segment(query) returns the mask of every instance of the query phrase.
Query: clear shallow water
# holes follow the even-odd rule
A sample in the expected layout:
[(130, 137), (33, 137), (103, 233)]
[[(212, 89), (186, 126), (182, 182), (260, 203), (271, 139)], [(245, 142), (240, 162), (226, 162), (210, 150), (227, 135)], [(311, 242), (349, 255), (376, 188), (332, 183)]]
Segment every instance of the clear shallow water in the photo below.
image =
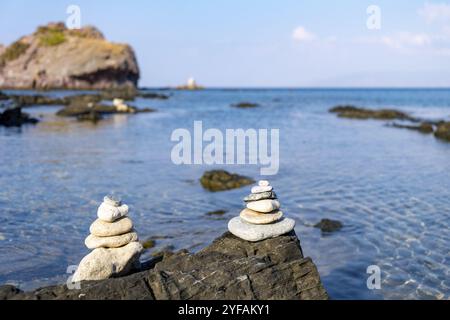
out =
[[(131, 215), (142, 240), (159, 235), (156, 249), (170, 245), (178, 249), (198, 250), (226, 231), (227, 220), (238, 214), (243, 205), (241, 199), (249, 192), (249, 188), (217, 193), (204, 192), (197, 180), (209, 166), (175, 166), (170, 159), (172, 131), (177, 128), (192, 129), (194, 120), (203, 120), (203, 128), (280, 128), (280, 171), (270, 179), (280, 199), (285, 213), (297, 221), (296, 230), (306, 256), (311, 256), (318, 267), (325, 286), (333, 299), (450, 298), (450, 182), (450, 145), (428, 136), (406, 130), (385, 127), (383, 122), (339, 119), (326, 111), (336, 104), (354, 104), (373, 108), (394, 107), (426, 118), (450, 118), (450, 90), (209, 90), (196, 92), (173, 92), (173, 97), (166, 101), (138, 99), (135, 105), (159, 109), (157, 113), (112, 117), (95, 126), (53, 117), (56, 107), (40, 107), (29, 109), (32, 115), (43, 115), (41, 124), (16, 129), (0, 128), (0, 283), (13, 282), (26, 289), (65, 281), (67, 266), (77, 264), (88, 251), (83, 243), (102, 197), (108, 193), (120, 194), (131, 209)], [(311, 226), (324, 217), (342, 221), (344, 228), (327, 236)], [(379, 265), (382, 273), (382, 290), (368, 290), (366, 268), (370, 265)], [(259, 178), (259, 166), (218, 166), (227, 170)], [(241, 110), (228, 106), (241, 101), (257, 102), (263, 106), (250, 110)], [(207, 216), (208, 211), (227, 210), (224, 216)]]

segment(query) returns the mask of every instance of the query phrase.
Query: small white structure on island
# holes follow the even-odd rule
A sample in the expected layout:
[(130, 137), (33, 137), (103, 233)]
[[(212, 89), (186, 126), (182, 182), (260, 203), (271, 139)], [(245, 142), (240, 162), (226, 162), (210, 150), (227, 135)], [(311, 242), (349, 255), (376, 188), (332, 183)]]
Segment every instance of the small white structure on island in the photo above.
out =
[(99, 207), (97, 213), (98, 219), (93, 222), (90, 227), (90, 234), (85, 240), (85, 245), (93, 251), (84, 257), (81, 261), (75, 273), (72, 278), (72, 282), (76, 282), (90, 280), (100, 280), (122, 275), (126, 274), (134, 269), (139, 269), (140, 265), (139, 257), (143, 249), (142, 245), (138, 241), (138, 236), (133, 227), (133, 222), (128, 216), (128, 206), (112, 196), (105, 196), (103, 202)]
[(113, 104), (116, 108), (116, 111), (119, 112), (124, 112), (122, 113), (130, 112), (130, 107), (126, 104), (125, 104), (123, 99), (120, 99), (117, 98), (113, 99)]
[(187, 88), (190, 89), (196, 89), (198, 87), (196, 82), (194, 78), (192, 77), (190, 77), (187, 82)]
[(295, 220), (283, 216), (283, 212), (279, 210), (281, 206), (276, 195), (268, 181), (262, 180), (259, 184), (251, 189), (251, 194), (244, 198), (246, 204), (246, 208), (242, 210), (239, 217), (232, 218), (228, 224), (228, 228), (231, 233), (240, 238), (249, 241), (254, 242), (276, 237), (291, 232), (295, 226)]

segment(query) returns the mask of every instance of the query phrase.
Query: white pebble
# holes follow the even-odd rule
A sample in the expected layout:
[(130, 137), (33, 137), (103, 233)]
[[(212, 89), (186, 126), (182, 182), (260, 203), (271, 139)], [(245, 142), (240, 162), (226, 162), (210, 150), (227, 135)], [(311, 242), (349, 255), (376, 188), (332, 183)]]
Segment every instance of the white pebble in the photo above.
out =
[(258, 184), (259, 186), (264, 187), (270, 186), (270, 185), (269, 181), (265, 180), (260, 180)]

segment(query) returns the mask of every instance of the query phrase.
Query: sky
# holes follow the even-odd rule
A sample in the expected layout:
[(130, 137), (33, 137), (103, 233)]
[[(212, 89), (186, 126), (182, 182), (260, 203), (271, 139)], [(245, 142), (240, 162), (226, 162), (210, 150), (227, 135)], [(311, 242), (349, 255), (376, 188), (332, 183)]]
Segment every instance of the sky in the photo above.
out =
[(35, 30), (37, 26), (56, 21), (66, 21), (69, 16), (66, 11), (69, 5), (79, 5), (82, 25), (93, 25), (100, 29), (109, 41), (129, 43), (135, 50), (141, 71), (140, 86), (155, 87), (180, 85), (193, 76), (199, 84), (209, 87), (450, 87), (450, 1), (386, 0), (342, 0), (338, 1), (320, 0), (228, 0), (224, 1), (192, 0), (130, 0), (126, 1), (88, 0), (59, 1), (49, 0), (0, 0), (0, 43), (6, 45)]

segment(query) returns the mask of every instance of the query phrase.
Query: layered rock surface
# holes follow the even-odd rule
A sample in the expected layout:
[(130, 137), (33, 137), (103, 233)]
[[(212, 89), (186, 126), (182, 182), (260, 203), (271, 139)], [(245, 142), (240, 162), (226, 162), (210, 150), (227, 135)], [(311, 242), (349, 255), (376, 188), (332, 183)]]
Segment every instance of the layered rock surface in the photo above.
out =
[(64, 285), (42, 288), (32, 292), (22, 292), (11, 286), (0, 287), (0, 299), (146, 299), (150, 300), (211, 299), (263, 300), (268, 299), (328, 299), (327, 294), (322, 284), (316, 267), (310, 258), (304, 257), (297, 237), (294, 232), (275, 238), (253, 243), (238, 238), (227, 232), (207, 247), (195, 254), (184, 251), (164, 255), (161, 261), (154, 260), (147, 264), (146, 270), (128, 276), (97, 281), (82, 282), (80, 290), (70, 290)]
[(0, 87), (20, 89), (61, 89), (97, 89), (131, 87), (136, 87), (139, 76), (139, 69), (133, 49), (128, 44), (119, 44), (108, 42), (98, 30), (93, 27), (86, 27), (76, 30), (68, 30), (63, 23), (53, 23), (40, 27), (32, 34), (21, 38), (0, 52)]

